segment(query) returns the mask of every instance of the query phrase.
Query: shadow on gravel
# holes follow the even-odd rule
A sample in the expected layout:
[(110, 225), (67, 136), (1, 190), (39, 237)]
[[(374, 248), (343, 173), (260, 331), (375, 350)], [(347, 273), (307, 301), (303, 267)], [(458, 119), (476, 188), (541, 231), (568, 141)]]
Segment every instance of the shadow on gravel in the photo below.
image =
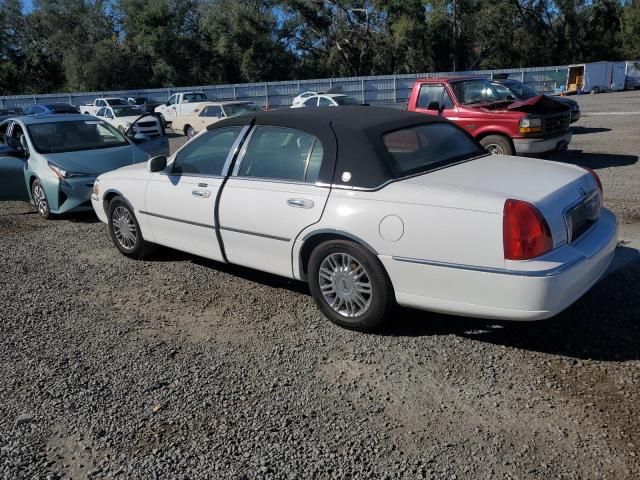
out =
[(556, 152), (552, 153), (547, 157), (551, 160), (573, 164), (594, 169), (613, 167), (618, 167), (632, 165), (638, 162), (638, 157), (634, 155), (611, 154), (599, 153), (587, 153), (580, 150), (568, 150), (563, 152)]
[(613, 129), (601, 127), (593, 127), (573, 126), (575, 127), (571, 127), (571, 131), (574, 135), (578, 135), (595, 133), (599, 133), (611, 131)]
[(582, 359), (590, 359), (602, 361), (627, 361), (640, 359), (640, 303), (638, 299), (637, 286), (640, 280), (640, 261), (636, 260), (610, 275), (597, 284), (575, 304), (557, 316), (547, 320), (532, 322), (504, 322), (434, 314), (402, 308), (381, 334), (393, 336), (456, 335), (473, 340), (528, 350)]

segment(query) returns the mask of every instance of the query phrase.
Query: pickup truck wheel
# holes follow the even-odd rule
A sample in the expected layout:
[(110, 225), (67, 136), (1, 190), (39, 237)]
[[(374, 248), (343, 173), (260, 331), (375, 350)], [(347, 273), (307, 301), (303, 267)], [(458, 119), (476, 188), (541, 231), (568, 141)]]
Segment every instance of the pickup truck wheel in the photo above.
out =
[(600, 93), (600, 88), (596, 86), (594, 87), (593, 88), (590, 93), (592, 94), (596, 94)]
[(136, 259), (142, 259), (150, 255), (154, 245), (144, 240), (138, 222), (132, 209), (122, 197), (116, 197), (109, 203), (108, 212), (108, 229), (113, 242), (118, 249), (126, 256)]
[(498, 135), (488, 135), (480, 140), (480, 143), (490, 154), (512, 155), (514, 154), (514, 150), (510, 140), (504, 136)]
[(192, 126), (188, 125), (185, 128), (185, 134), (188, 138), (192, 138), (196, 135), (196, 131), (195, 130)]
[(310, 290), (319, 309), (329, 320), (338, 325), (349, 329), (368, 332), (378, 329), (383, 323), (394, 302), (393, 287), (380, 261), (364, 247), (356, 243), (342, 240), (335, 240), (320, 244), (312, 253), (309, 260), (308, 276)]

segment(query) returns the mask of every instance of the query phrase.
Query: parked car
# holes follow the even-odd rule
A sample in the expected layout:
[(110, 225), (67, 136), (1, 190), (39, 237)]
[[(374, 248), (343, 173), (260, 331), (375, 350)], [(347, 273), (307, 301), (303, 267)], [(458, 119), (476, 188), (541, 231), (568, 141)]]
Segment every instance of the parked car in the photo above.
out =
[(325, 92), (307, 91), (306, 91), (299, 94), (293, 98), (292, 102), (292, 106), (294, 106), (298, 105), (302, 103), (307, 99), (312, 96), (316, 96)]
[(325, 107), (327, 106), (332, 107), (352, 105), (364, 105), (356, 99), (350, 96), (343, 94), (317, 94), (309, 97), (301, 103), (292, 106), (289, 108), (316, 107)]
[[(491, 81), (509, 89), (509, 95), (512, 95), (512, 99), (517, 100), (527, 100), (542, 95), (535, 89), (529, 85), (517, 80), (508, 78), (508, 74), (504, 76), (495, 76)], [(548, 97), (569, 107), (570, 117), (570, 123), (574, 123), (580, 119), (581, 113), (579, 105), (576, 101), (566, 97), (556, 96)]]
[(22, 114), (24, 115), (47, 114), (76, 114), (80, 113), (80, 112), (78, 107), (68, 103), (52, 103), (50, 104), (34, 104), (28, 107)]
[(212, 102), (204, 103), (189, 114), (176, 116), (172, 123), (172, 128), (174, 132), (181, 132), (191, 138), (210, 125), (222, 119), (243, 114), (261, 111), (261, 108), (252, 102), (244, 101), (226, 101), (224, 102)]
[(492, 83), (483, 77), (439, 77), (418, 80), (414, 83), (406, 110), (448, 118), (466, 130), (474, 137), (491, 153), (510, 155), (516, 154), (535, 154), (568, 148), (572, 136), (569, 129), (570, 117), (569, 109), (564, 105), (543, 95), (520, 101), (506, 98), (510, 91), (505, 87)]
[(169, 124), (179, 115), (185, 115), (190, 114), (197, 108), (201, 108), (203, 103), (210, 101), (205, 94), (201, 92), (181, 92), (170, 96), (167, 102), (156, 107), (154, 111), (160, 114), (165, 124)]
[(10, 118), (22, 115), (24, 113), (23, 112), (22, 108), (18, 107), (11, 107), (9, 108), (0, 108), (0, 121)]
[(5, 120), (0, 125), (0, 200), (27, 200), (35, 205), (41, 217), (48, 219), (55, 215), (75, 210), (91, 210), (90, 197), (95, 178), (100, 174), (125, 165), (146, 161), (150, 154), (168, 154), (168, 138), (164, 136), (154, 139), (136, 135), (129, 138), (107, 123), (97, 118), (83, 115), (64, 115), (42, 114)]
[(126, 106), (130, 104), (124, 98), (116, 97), (109, 97), (107, 98), (96, 98), (93, 104), (89, 105), (84, 105), (80, 107), (83, 114), (92, 115), (96, 115), (99, 110), (104, 107), (111, 106)]
[(143, 108), (136, 106), (129, 105), (125, 106), (103, 107), (97, 112), (96, 116), (101, 119), (106, 121), (118, 129), (121, 133), (125, 134), (130, 128), (134, 134), (143, 134), (153, 138), (161, 136), (164, 134), (161, 122), (153, 113), (147, 113)]
[(611, 261), (617, 241), (616, 217), (601, 206), (602, 190), (596, 174), (575, 165), (488, 154), (469, 134), (446, 119), (384, 108), (346, 107), (338, 109), (292, 109), (238, 116), (217, 122), (169, 157), (155, 157), (146, 164), (126, 167), (98, 176), (91, 201), (100, 220), (106, 223), (115, 246), (127, 257), (144, 258), (155, 243), (216, 260), (306, 281), (320, 310), (334, 323), (353, 329), (370, 330), (379, 326), (395, 303), (420, 309), (478, 317), (531, 321), (553, 316), (573, 303), (599, 279)]
[(148, 112), (154, 112), (156, 107), (162, 104), (162, 103), (154, 100), (147, 97), (128, 97), (127, 102), (131, 105), (135, 105), (139, 106)]

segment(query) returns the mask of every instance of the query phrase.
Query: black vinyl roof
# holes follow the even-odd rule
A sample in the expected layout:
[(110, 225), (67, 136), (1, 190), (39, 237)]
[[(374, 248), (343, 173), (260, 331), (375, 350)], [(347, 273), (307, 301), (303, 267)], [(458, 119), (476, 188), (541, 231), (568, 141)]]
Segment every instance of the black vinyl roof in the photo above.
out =
[[(448, 122), (444, 118), (392, 108), (361, 106), (344, 106), (340, 107), (295, 108), (252, 113), (226, 119), (208, 126), (208, 131), (226, 126), (251, 124), (275, 126), (300, 130), (316, 136), (322, 144), (324, 153), (322, 168), (319, 177), (319, 182), (347, 187), (376, 188), (395, 177), (388, 153), (382, 141), (382, 135), (388, 132), (423, 124)], [(350, 176), (347, 181), (343, 181), (344, 172), (349, 172)]]

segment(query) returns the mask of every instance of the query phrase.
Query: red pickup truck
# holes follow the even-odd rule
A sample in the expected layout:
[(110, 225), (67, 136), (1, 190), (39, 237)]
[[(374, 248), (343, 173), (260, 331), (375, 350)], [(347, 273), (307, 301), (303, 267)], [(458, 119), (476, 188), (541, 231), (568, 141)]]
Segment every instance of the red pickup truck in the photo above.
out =
[(478, 140), (491, 153), (512, 155), (517, 154), (534, 154), (566, 149), (571, 140), (571, 134), (569, 130), (570, 112), (566, 106), (548, 97), (541, 95), (519, 102), (506, 87), (493, 83), (482, 77), (443, 77), (417, 80), (414, 84), (408, 101), (407, 110), (433, 115), (441, 115), (462, 127)]

